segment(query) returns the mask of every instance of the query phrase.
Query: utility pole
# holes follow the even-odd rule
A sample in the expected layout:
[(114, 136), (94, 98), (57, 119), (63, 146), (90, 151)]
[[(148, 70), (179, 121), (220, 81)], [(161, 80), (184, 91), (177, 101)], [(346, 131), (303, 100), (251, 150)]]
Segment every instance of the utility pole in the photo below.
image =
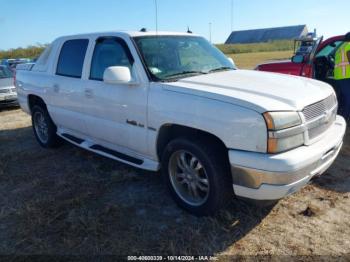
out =
[(210, 21), (209, 23), (209, 37), (210, 43), (212, 43), (212, 39), (211, 28), (212, 23)]

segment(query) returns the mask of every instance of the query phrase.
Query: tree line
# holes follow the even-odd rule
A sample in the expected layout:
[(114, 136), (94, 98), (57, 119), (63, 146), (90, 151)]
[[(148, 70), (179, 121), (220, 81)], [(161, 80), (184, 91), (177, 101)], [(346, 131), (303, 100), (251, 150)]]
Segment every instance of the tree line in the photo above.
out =
[(39, 45), (34, 45), (28, 46), (24, 48), (21, 47), (13, 49), (5, 50), (0, 50), (0, 59), (8, 59), (15, 58), (13, 59), (20, 58), (31, 58), (29, 59), (37, 58), (43, 51), (47, 46), (47, 44), (37, 44)]

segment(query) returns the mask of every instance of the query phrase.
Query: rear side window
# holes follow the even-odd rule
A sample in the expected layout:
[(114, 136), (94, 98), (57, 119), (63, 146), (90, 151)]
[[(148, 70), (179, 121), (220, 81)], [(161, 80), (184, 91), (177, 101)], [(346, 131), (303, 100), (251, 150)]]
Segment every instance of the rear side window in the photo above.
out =
[(76, 39), (74, 40), (70, 40), (66, 41), (62, 47), (58, 61), (57, 67), (56, 74), (59, 75), (77, 78), (80, 78), (82, 74), (84, 60), (88, 44), (88, 39)]
[(50, 56), (52, 50), (52, 46), (50, 45), (48, 46), (47, 46), (43, 53), (40, 56), (36, 62), (32, 70), (32, 71), (36, 71), (43, 72), (47, 70), (48, 62), (48, 60)]

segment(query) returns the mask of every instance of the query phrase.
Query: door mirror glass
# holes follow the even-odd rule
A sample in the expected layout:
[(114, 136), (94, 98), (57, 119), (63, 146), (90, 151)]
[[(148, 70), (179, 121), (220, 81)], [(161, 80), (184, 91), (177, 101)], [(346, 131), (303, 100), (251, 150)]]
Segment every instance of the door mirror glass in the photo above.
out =
[(106, 68), (103, 75), (103, 80), (105, 83), (114, 84), (126, 84), (131, 82), (131, 73), (129, 67), (123, 66), (112, 66), (107, 68)]
[(304, 61), (304, 56), (302, 55), (294, 55), (292, 58), (292, 62), (294, 63), (298, 63), (296, 64), (301, 63)]

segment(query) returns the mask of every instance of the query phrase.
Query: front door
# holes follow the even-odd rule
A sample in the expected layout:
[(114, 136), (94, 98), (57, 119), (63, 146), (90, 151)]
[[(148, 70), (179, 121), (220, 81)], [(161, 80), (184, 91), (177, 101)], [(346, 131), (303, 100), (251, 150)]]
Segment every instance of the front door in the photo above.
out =
[(133, 76), (134, 60), (127, 45), (123, 39), (115, 37), (103, 37), (97, 39), (92, 56), (89, 75), (89, 79), (85, 81), (85, 106), (87, 110), (86, 117), (87, 128), (90, 136), (115, 146), (119, 146), (140, 153), (147, 153), (147, 94), (148, 84), (140, 84), (136, 86), (125, 84), (110, 84), (103, 82), (103, 74), (106, 68), (113, 66), (124, 66), (129, 68)]
[(329, 43), (322, 48), (318, 52), (315, 56), (314, 63), (315, 72), (314, 73), (314, 77), (315, 79), (327, 82), (331, 84), (333, 84), (334, 74), (335, 58), (335, 54), (337, 50), (343, 43), (343, 41), (338, 40)]

